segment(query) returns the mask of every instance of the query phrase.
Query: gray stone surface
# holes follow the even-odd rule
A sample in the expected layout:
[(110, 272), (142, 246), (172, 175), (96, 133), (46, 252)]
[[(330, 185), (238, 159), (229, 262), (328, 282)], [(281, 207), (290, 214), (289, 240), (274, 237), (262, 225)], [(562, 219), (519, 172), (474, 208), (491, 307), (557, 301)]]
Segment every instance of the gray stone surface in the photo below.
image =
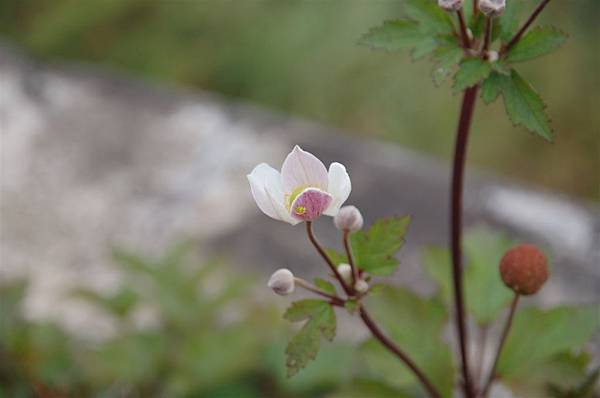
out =
[[(5, 46), (0, 47), (0, 117), (2, 156), (1, 207), (1, 279), (27, 274), (33, 279), (33, 292), (26, 305), (33, 317), (59, 317), (74, 329), (93, 322), (93, 316), (80, 310), (76, 304), (63, 305), (65, 289), (76, 283), (86, 283), (103, 289), (112, 286), (119, 277), (110, 265), (110, 249), (116, 245), (157, 254), (172, 242), (188, 237), (198, 240), (206, 252), (223, 254), (237, 267), (267, 274), (284, 265), (303, 275), (313, 275), (323, 270), (317, 256), (311, 251), (301, 225), (295, 227), (263, 217), (251, 199), (245, 175), (262, 160), (278, 167), (294, 144), (299, 144), (327, 162), (340, 161), (347, 166), (354, 186), (349, 202), (362, 208), (367, 224), (380, 217), (395, 214), (411, 214), (413, 220), (401, 258), (404, 266), (395, 278), (424, 290), (432, 288), (423, 280), (419, 265), (419, 246), (446, 243), (449, 165), (390, 144), (364, 140), (299, 119), (269, 112), (249, 104), (229, 102), (215, 95), (158, 87), (141, 81), (80, 66), (49, 66), (36, 63)], [(553, 277), (538, 299), (544, 304), (600, 301), (600, 215), (597, 207), (572, 201), (554, 193), (535, 191), (515, 182), (480, 173), (470, 173), (466, 185), (466, 225), (485, 223), (505, 230), (516, 237), (547, 246), (553, 259)], [(329, 218), (316, 222), (317, 235), (328, 245), (339, 244)]]

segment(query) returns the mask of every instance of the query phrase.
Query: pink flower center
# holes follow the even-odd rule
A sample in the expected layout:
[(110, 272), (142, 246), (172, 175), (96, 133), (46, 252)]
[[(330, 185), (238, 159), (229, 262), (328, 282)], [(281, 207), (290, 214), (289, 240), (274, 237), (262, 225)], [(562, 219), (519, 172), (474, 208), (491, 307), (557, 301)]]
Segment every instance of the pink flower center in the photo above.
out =
[(332, 196), (326, 192), (320, 190), (316, 188), (307, 188), (298, 195), (290, 206), (290, 211), (292, 216), (297, 219), (305, 221), (311, 221), (317, 218), (325, 211), (332, 201)]

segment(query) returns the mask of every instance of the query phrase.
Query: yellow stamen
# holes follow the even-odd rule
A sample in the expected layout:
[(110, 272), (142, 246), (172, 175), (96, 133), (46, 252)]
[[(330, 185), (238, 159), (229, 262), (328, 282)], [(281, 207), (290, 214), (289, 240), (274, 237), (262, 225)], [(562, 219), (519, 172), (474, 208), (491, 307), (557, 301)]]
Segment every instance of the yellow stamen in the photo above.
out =
[(297, 206), (295, 209), (295, 213), (298, 215), (302, 215), (306, 213), (306, 207), (304, 206)]

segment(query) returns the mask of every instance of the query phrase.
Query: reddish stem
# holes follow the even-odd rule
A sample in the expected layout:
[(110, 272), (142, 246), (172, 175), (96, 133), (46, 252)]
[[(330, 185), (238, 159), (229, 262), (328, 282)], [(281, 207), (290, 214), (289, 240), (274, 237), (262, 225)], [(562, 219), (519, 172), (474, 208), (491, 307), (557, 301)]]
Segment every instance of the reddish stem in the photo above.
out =
[(457, 14), (459, 22), (462, 44), (463, 48), (466, 50), (471, 48), (471, 41), (469, 37), (467, 25), (465, 21), (464, 15), (462, 9), (458, 9), (460, 10), (457, 10)]
[(502, 332), (499, 344), (496, 353), (495, 358), (486, 383), (480, 396), (484, 398), (488, 396), (490, 388), (496, 375), (496, 368), (504, 345), (511, 327), (515, 312), (519, 301), (520, 295), (516, 292), (511, 304), (509, 314), (506, 323)]
[(455, 313), (459, 340), (464, 387), (467, 398), (474, 398), (474, 392), (469, 370), (468, 359), (468, 351), (464, 292), (463, 281), (462, 253), (461, 249), (462, 239), (462, 201), (465, 163), (468, 138), (479, 85), (476, 85), (465, 89), (462, 102), (460, 115), (456, 138), (452, 175), (451, 198), (451, 247), (454, 291)]
[(370, 316), (362, 304), (361, 303), (359, 310), (361, 318), (376, 339), (390, 351), (396, 355), (416, 376), (432, 398), (441, 398), (442, 396), (423, 372), (418, 367), (406, 353), (402, 351), (399, 347), (384, 334)]
[(352, 281), (353, 287), (356, 286), (356, 283), (359, 278), (357, 265), (356, 267), (353, 257), (349, 240), (349, 232), (350, 231), (346, 230), (343, 233), (343, 242), (344, 246), (347, 256), (350, 267), (351, 265), (352, 275)]
[(548, 4), (551, 0), (542, 0), (527, 20), (515, 35), (509, 42), (501, 51), (501, 55), (507, 54), (519, 41), (523, 35), (530, 26), (541, 12)]

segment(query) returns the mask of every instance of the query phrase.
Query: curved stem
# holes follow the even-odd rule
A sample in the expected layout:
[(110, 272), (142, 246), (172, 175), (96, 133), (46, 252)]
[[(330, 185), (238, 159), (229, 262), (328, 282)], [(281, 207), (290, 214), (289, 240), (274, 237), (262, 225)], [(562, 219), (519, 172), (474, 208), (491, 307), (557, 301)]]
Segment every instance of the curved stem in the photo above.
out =
[(468, 137), (478, 89), (478, 85), (465, 89), (462, 102), (456, 140), (452, 173), (451, 200), (451, 248), (454, 292), (455, 312), (460, 348), (464, 386), (466, 398), (473, 398), (474, 394), (468, 364), (466, 318), (464, 301), (462, 255), (461, 249), (462, 241), (462, 202), (464, 170)]
[(318, 242), (314, 236), (312, 229), (312, 222), (310, 221), (305, 222), (307, 234), (310, 241), (317, 251), (325, 261), (329, 267), (347, 295), (349, 296), (353, 295), (351, 289), (347, 286), (335, 265)]
[(501, 51), (501, 55), (507, 54), (519, 41), (525, 32), (534, 21), (541, 12), (548, 4), (551, 0), (542, 0), (527, 20), (515, 35), (509, 42)]
[(423, 372), (418, 367), (406, 353), (404, 352), (381, 331), (362, 304), (361, 304), (359, 309), (360, 317), (376, 339), (390, 351), (398, 357), (416, 376), (432, 398), (441, 398), (442, 396)]
[(344, 246), (347, 256), (350, 267), (351, 265), (352, 275), (352, 280), (353, 286), (356, 286), (356, 283), (359, 278), (358, 271), (358, 269), (355, 264), (354, 261), (349, 240), (349, 232), (350, 231), (346, 230), (343, 233), (343, 242)]
[(489, 393), (490, 388), (496, 375), (496, 369), (502, 350), (511, 327), (514, 315), (519, 301), (520, 295), (516, 292), (511, 304), (509, 314), (505, 325), (501, 335), (499, 344), (496, 353), (495, 358), (486, 383), (482, 391), (481, 397), (485, 398)]

